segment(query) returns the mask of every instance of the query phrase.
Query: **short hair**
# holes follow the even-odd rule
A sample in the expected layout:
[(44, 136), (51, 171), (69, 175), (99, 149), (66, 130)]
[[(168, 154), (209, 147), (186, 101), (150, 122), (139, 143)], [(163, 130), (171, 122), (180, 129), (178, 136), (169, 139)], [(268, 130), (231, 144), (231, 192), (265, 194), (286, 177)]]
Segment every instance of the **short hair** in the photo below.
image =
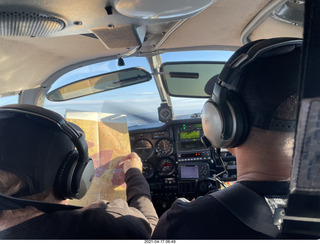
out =
[(285, 120), (296, 120), (297, 118), (299, 105), (298, 107), (298, 96), (297, 94), (291, 96), (280, 105), (277, 110), (276, 117), (275, 117), (276, 119)]
[[(241, 86), (236, 91), (245, 105), (248, 116), (249, 124), (262, 129), (269, 129), (274, 119), (279, 116), (279, 112), (285, 112), (280, 107), (292, 98), (290, 97), (297, 95), (300, 75), (299, 71), (301, 48), (297, 48), (290, 52), (275, 56), (263, 58), (260, 58), (248, 65), (239, 77)], [(290, 104), (289, 102), (286, 106)]]

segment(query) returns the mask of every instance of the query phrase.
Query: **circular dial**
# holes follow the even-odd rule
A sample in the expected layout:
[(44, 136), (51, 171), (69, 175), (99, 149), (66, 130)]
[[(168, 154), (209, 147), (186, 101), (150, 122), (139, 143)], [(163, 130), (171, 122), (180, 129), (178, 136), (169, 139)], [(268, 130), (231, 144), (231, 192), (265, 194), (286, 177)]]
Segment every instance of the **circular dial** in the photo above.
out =
[(173, 151), (173, 145), (171, 141), (167, 139), (163, 139), (159, 141), (158, 142), (156, 146), (156, 150), (160, 155), (161, 156), (169, 156)]
[(148, 158), (152, 155), (152, 151), (153, 147), (150, 141), (144, 139), (140, 139), (135, 142), (133, 150), (139, 155), (142, 160), (146, 160)]
[(152, 165), (150, 163), (146, 162), (147, 163), (143, 163), (143, 174), (146, 179), (147, 179), (151, 178), (154, 174), (154, 169)]
[(164, 122), (167, 121), (171, 120), (172, 114), (171, 109), (167, 107), (163, 107), (165, 108), (161, 108), (159, 112), (159, 117), (160, 121)]
[(173, 173), (174, 169), (174, 164), (172, 160), (168, 158), (167, 158), (160, 160), (159, 170), (159, 174), (162, 175), (169, 175)]

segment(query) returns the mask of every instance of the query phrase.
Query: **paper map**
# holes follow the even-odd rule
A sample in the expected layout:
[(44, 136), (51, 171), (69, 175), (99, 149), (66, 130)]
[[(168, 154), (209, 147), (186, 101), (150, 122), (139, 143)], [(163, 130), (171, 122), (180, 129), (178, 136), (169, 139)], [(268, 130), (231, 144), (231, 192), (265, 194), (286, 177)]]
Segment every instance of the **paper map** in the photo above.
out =
[(66, 112), (66, 120), (76, 124), (85, 132), (87, 142), (89, 150), (89, 156), (93, 159), (95, 171), (95, 175), (91, 186), (85, 197), (79, 200), (69, 200), (69, 204), (81, 206), (86, 206), (94, 202), (101, 200), (106, 200), (111, 201), (118, 198), (126, 200), (126, 185), (123, 180), (124, 176), (123, 170), (118, 164), (122, 159), (122, 157), (127, 155), (131, 152), (128, 129), (125, 115), (120, 115), (104, 113), (88, 112)]

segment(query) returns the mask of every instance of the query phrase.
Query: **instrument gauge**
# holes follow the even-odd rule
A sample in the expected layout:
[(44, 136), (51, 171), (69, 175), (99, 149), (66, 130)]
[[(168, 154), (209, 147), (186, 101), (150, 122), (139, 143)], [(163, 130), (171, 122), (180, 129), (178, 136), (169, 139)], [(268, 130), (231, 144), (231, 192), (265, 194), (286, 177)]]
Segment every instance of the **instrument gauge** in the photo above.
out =
[(174, 171), (174, 163), (171, 159), (167, 158), (165, 158), (161, 160), (159, 166), (159, 174), (162, 175), (169, 175), (173, 173)]
[(173, 150), (173, 145), (171, 141), (167, 139), (163, 139), (159, 141), (158, 142), (156, 145), (156, 150), (160, 157), (161, 156), (170, 156), (168, 155), (172, 154)]
[(170, 108), (162, 108), (159, 112), (159, 120), (165, 122), (169, 121), (172, 117), (172, 112)]
[(143, 163), (143, 174), (146, 179), (147, 179), (151, 178), (154, 174), (154, 168), (150, 163), (146, 162), (147, 163)]
[(149, 141), (145, 139), (140, 139), (135, 142), (133, 149), (133, 151), (137, 153), (142, 160), (146, 160), (147, 159), (151, 156), (153, 151), (153, 147), (150, 141)]
[(171, 120), (172, 120), (173, 116), (172, 107), (166, 103), (161, 103), (160, 107), (158, 108), (158, 112), (159, 120), (162, 122), (167, 122)]

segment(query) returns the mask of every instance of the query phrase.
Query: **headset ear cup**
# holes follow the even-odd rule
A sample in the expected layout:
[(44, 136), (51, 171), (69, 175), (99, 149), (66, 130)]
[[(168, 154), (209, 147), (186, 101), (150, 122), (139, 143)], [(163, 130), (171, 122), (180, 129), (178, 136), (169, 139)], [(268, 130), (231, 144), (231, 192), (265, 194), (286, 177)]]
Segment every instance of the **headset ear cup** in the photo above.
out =
[(205, 136), (213, 147), (218, 147), (218, 149), (223, 143), (221, 139), (221, 136), (223, 129), (224, 124), (220, 108), (219, 107), (215, 102), (210, 99), (204, 104), (204, 105), (202, 109), (202, 123), (203, 131)]
[(79, 156), (78, 151), (74, 150), (67, 155), (66, 159), (62, 164), (59, 169), (57, 174), (56, 177), (54, 185), (54, 193), (59, 197), (63, 199), (70, 198), (71, 198), (72, 194), (72, 181), (74, 173), (74, 171), (76, 167)]
[(202, 122), (204, 133), (206, 137), (210, 142), (213, 147), (218, 148), (227, 148), (239, 146), (246, 138), (248, 134), (249, 130), (249, 126), (247, 118), (246, 111), (242, 102), (238, 96), (238, 94), (232, 91), (228, 91), (228, 94), (225, 100), (219, 103), (209, 99), (205, 104), (202, 111)]
[(243, 103), (236, 92), (232, 91), (229, 91), (227, 98), (227, 102), (231, 111), (233, 122), (233, 136), (232, 140), (230, 140), (228, 147), (236, 147), (240, 145), (244, 142), (248, 135), (249, 131), (249, 123), (247, 117), (247, 113), (245, 107)]
[(86, 194), (90, 187), (95, 174), (94, 164), (92, 159), (89, 156), (88, 161), (84, 162), (86, 163), (81, 164), (79, 168), (76, 168), (73, 176), (72, 183), (72, 198), (81, 199)]

